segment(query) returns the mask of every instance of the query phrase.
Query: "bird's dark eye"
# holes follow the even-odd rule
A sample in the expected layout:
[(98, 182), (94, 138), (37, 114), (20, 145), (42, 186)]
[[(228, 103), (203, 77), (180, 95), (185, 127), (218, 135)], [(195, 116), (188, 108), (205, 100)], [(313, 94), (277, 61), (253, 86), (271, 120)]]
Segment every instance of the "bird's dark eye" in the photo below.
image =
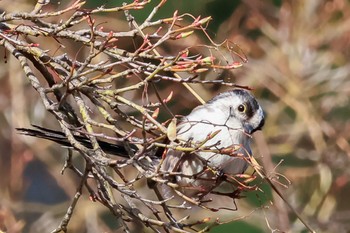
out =
[(244, 112), (246, 111), (246, 106), (244, 104), (240, 104), (238, 107), (238, 111), (243, 113)]

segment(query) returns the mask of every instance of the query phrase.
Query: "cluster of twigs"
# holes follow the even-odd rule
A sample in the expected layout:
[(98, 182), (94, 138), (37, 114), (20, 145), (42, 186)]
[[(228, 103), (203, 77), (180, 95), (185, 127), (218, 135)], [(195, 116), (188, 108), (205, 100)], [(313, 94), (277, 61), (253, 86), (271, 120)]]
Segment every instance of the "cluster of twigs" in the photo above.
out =
[[(200, 79), (200, 75), (212, 70), (234, 69), (240, 67), (246, 59), (237, 46), (228, 42), (219, 45), (214, 43), (206, 33), (206, 27), (211, 17), (202, 18), (176, 12), (169, 18), (154, 20), (154, 16), (166, 1), (162, 0), (142, 23), (137, 23), (132, 16), (136, 10), (142, 9), (149, 1), (137, 1), (117, 7), (107, 8), (102, 6), (95, 9), (84, 9), (84, 2), (78, 0), (62, 10), (50, 11), (49, 2), (39, 1), (32, 12), (4, 13), (0, 16), (0, 44), (19, 61), (24, 72), (33, 87), (39, 94), (46, 109), (55, 116), (63, 132), (72, 146), (86, 162), (85, 168), (82, 172), (75, 166), (70, 152), (64, 167), (73, 170), (80, 178), (80, 184), (65, 217), (55, 232), (65, 231), (84, 187), (89, 191), (91, 199), (104, 205), (116, 216), (125, 231), (129, 231), (128, 223), (136, 219), (155, 231), (161, 230), (183, 232), (196, 229), (198, 225), (208, 222), (208, 218), (192, 222), (188, 221), (188, 216), (178, 220), (173, 215), (172, 210), (184, 210), (191, 207), (169, 204), (172, 198), (155, 200), (144, 196), (135, 188), (137, 182), (144, 180), (165, 184), (176, 190), (178, 195), (195, 205), (214, 211), (221, 209), (205, 207), (203, 200), (196, 200), (181, 194), (176, 183), (163, 179), (157, 167), (152, 165), (152, 151), (164, 151), (168, 146), (165, 141), (173, 129), (173, 124), (158, 119), (163, 111), (174, 117), (167, 103), (172, 101), (172, 93), (163, 98), (157, 88), (165, 83), (180, 83), (202, 103), (203, 99), (191, 88), (190, 83), (211, 84), (219, 84), (233, 87), (236, 85), (222, 80), (205, 81)], [(200, 32), (209, 41), (209, 45), (198, 46), (205, 50), (204, 55), (195, 52), (193, 48), (184, 46), (174, 54), (162, 54), (157, 50), (174, 41), (187, 40), (195, 32)], [(105, 30), (103, 24), (97, 23), (94, 17), (102, 13), (112, 14), (123, 13), (129, 25), (129, 31)], [(130, 158), (123, 159), (109, 156), (99, 143), (101, 138), (120, 145)], [(229, 196), (233, 198), (238, 197), (240, 189), (256, 189), (245, 184), (253, 177), (242, 177), (238, 181), (236, 177), (226, 177), (227, 180), (236, 180), (237, 191)], [(142, 43), (135, 43), (132, 49), (124, 48), (118, 41), (126, 38), (130, 40), (141, 38)], [(50, 40), (57, 47), (56, 51), (45, 49), (45, 45), (36, 43), (37, 38)], [(66, 41), (74, 42), (79, 48), (77, 53), (71, 54), (65, 46)], [(136, 170), (135, 177), (131, 180), (121, 171), (125, 168)], [(91, 142), (89, 147), (76, 139), (77, 134), (85, 136)], [(129, 93), (138, 93), (141, 89), (142, 103), (135, 102)], [(152, 217), (142, 213), (140, 205), (152, 212)], [(116, 192), (124, 199), (124, 203), (116, 200)], [(156, 98), (152, 103), (149, 98), (151, 91)], [(155, 194), (159, 197), (157, 188), (154, 188)], [(146, 167), (144, 160), (149, 162)]]

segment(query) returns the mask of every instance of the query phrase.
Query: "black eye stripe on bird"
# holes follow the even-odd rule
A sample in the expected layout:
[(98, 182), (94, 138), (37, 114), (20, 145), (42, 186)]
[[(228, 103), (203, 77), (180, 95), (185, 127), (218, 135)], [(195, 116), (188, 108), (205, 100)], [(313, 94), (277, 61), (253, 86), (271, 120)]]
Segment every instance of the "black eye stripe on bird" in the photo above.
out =
[[(177, 126), (177, 138), (170, 143), (174, 146), (179, 144), (182, 146), (201, 145), (208, 148), (204, 151), (198, 150), (188, 156), (182, 151), (171, 149), (167, 151), (160, 170), (165, 178), (173, 179), (174, 176), (166, 176), (170, 172), (174, 172), (186, 174), (186, 176), (176, 175), (175, 179), (185, 194), (189, 196), (203, 196), (220, 184), (216, 179), (218, 172), (212, 171), (218, 171), (232, 175), (243, 173), (246, 169), (249, 163), (242, 156), (247, 157), (251, 155), (250, 142), (251, 138), (250, 135), (264, 126), (264, 112), (252, 94), (246, 90), (240, 89), (235, 89), (219, 94), (206, 103), (193, 109), (190, 114), (182, 118)], [(22, 129), (18, 130), (23, 134), (43, 138), (57, 142), (65, 146), (70, 146), (68, 141), (61, 132), (57, 132), (40, 128), (40, 130)], [(100, 146), (106, 153), (115, 154), (120, 156), (130, 158), (123, 145), (113, 144), (102, 141), (98, 141)], [(235, 148), (237, 146), (241, 147), (236, 152), (239, 156), (220, 154), (220, 149), (229, 148)], [(149, 156), (154, 159), (153, 164), (156, 166), (160, 160), (156, 151), (149, 151)], [(76, 140), (80, 141), (89, 148), (88, 144), (89, 140), (83, 136), (77, 136)], [(244, 105), (246, 109), (241, 112), (237, 109), (239, 105)], [(213, 169), (206, 169), (209, 165)], [(133, 151), (138, 151), (134, 146)], [(208, 139), (209, 135), (215, 135)], [(164, 196), (167, 192), (165, 187)]]

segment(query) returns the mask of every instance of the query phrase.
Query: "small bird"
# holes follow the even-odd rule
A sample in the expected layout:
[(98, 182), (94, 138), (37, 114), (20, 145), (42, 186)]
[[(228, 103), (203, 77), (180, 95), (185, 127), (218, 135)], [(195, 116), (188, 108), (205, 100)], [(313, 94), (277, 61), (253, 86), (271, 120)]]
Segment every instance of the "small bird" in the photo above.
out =
[[(251, 155), (250, 142), (252, 134), (256, 131), (262, 129), (265, 119), (263, 110), (254, 97), (248, 91), (241, 89), (235, 89), (220, 94), (215, 97), (203, 105), (197, 107), (187, 116), (183, 118), (177, 128), (178, 130), (177, 137), (186, 142), (191, 141), (193, 145), (205, 143), (200, 146), (210, 148), (208, 151), (198, 150), (198, 152), (187, 154), (181, 151), (172, 149), (168, 150), (162, 166), (162, 171), (173, 172), (178, 172), (183, 175), (176, 176), (177, 183), (182, 187), (182, 191), (189, 196), (193, 197), (198, 194), (202, 196), (209, 192), (219, 185), (217, 177), (222, 173), (232, 175), (244, 173), (248, 166), (247, 157)], [(232, 148), (234, 153), (219, 153), (224, 149)], [(210, 138), (211, 134), (214, 137)]]
[[(255, 131), (262, 129), (265, 119), (263, 110), (254, 97), (249, 91), (242, 89), (234, 89), (220, 94), (204, 104), (194, 108), (190, 114), (182, 118), (177, 126), (176, 140), (170, 141), (170, 145), (179, 145), (196, 148), (196, 149), (187, 153), (182, 150), (168, 149), (162, 159), (156, 158), (155, 164), (162, 162), (160, 170), (165, 178), (172, 179), (180, 186), (182, 192), (191, 197), (202, 197), (214, 189), (219, 185), (218, 178), (221, 173), (232, 175), (244, 173), (248, 166), (248, 162), (247, 158), (252, 154), (250, 146), (251, 136)], [(38, 130), (19, 128), (20, 133), (23, 134), (48, 139), (54, 141), (65, 146), (71, 146), (69, 142), (63, 133), (43, 128)], [(99, 141), (101, 148), (107, 153), (116, 154), (122, 156), (128, 156), (126, 150), (120, 145), (116, 145), (103, 141)], [(91, 148), (91, 145), (86, 137), (77, 135), (76, 139)]]

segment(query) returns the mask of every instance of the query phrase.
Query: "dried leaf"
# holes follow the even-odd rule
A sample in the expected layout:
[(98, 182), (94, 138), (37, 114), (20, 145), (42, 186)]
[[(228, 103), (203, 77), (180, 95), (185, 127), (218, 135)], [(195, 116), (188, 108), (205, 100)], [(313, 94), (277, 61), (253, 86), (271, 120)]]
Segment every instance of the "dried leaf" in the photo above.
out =
[(173, 118), (169, 124), (167, 130), (167, 136), (170, 141), (174, 141), (176, 139), (177, 135), (176, 129), (177, 119), (175, 118)]

